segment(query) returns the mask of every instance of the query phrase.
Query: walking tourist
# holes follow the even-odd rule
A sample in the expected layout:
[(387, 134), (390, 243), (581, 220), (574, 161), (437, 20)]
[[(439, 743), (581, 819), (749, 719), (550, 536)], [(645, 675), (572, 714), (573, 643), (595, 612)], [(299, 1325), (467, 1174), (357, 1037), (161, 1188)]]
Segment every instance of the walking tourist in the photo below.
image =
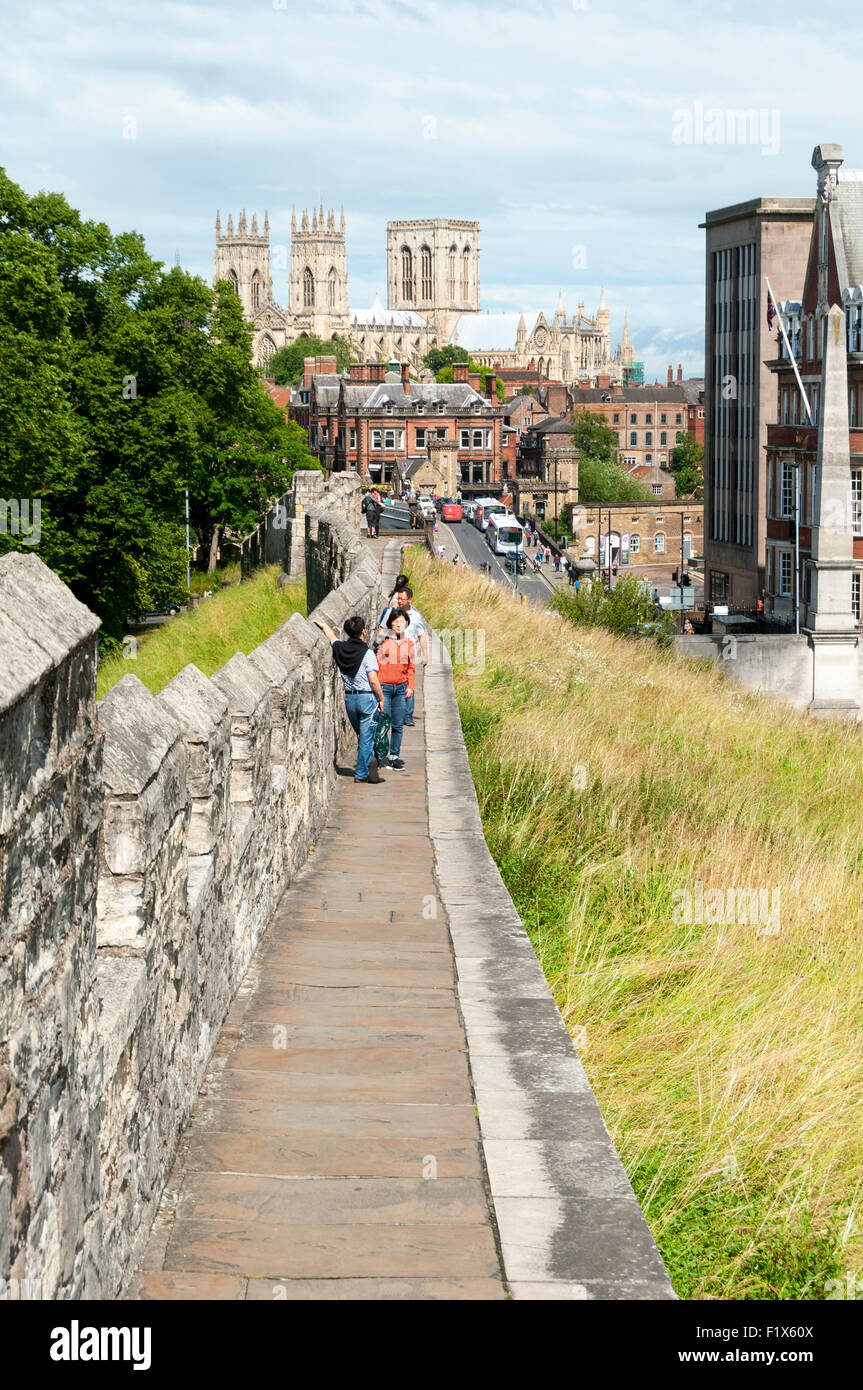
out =
[[(412, 604), (413, 590), (407, 585), (396, 593), (394, 607), (405, 613), (408, 618), (408, 626), (404, 635), (414, 643), (416, 667), (429, 664), (429, 650), (428, 627), (421, 614)], [(405, 727), (414, 727), (415, 687), (413, 692), (406, 700)]]
[(394, 770), (403, 770), (405, 765), (399, 756), (402, 741), (407, 699), (412, 699), (414, 694), (416, 666), (413, 642), (405, 636), (408, 626), (408, 618), (404, 612), (397, 608), (390, 612), (386, 623), (389, 634), (376, 653), (379, 669), (379, 677), (384, 697), (384, 711), (392, 720), (389, 754), (387, 758), (387, 766)]
[(344, 685), (346, 709), (349, 721), (358, 738), (358, 748), (354, 779), (358, 783), (379, 783), (380, 779), (376, 761), (373, 757), (374, 722), (376, 711), (383, 711), (385, 702), (378, 671), (378, 660), (366, 643), (367, 632), (362, 617), (357, 615), (347, 619), (344, 628), (347, 641), (338, 640), (334, 631), (323, 620), (311, 619), (331, 643), (334, 661), (340, 672)]

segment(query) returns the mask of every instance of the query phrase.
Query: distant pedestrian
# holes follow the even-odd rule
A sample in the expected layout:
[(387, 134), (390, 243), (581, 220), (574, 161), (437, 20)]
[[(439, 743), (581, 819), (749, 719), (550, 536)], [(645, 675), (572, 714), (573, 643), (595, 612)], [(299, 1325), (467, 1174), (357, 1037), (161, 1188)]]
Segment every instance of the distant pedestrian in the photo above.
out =
[(652, 594), (653, 602), (658, 605), (660, 596), (658, 590), (655, 586)]
[(559, 555), (555, 554), (554, 559), (554, 565), (555, 573), (560, 573), (560, 559)]
[(684, 631), (685, 635), (693, 635), (694, 631), (693, 626), (689, 618), (687, 617), (684, 622)]
[(551, 557), (551, 551), (549, 546), (546, 546), (544, 553), (544, 563), (546, 564), (550, 563)]
[[(442, 544), (438, 548), (438, 555), (440, 560), (444, 560), (446, 546)], [(435, 530), (437, 530), (437, 526), (435, 526)]]
[(577, 583), (577, 576), (574, 567), (570, 564), (567, 571), (568, 575), (568, 579), (570, 586)]
[(580, 583), (580, 579), (578, 575), (575, 575), (574, 586), (576, 594), (579, 592)]
[(378, 660), (366, 643), (366, 629), (362, 616), (351, 616), (345, 623), (346, 642), (338, 640), (335, 633), (326, 623), (316, 619), (311, 619), (331, 643), (334, 660), (341, 674), (345, 692), (346, 711), (352, 727), (358, 738), (358, 748), (354, 779), (358, 783), (377, 783), (381, 781), (373, 754), (374, 724), (376, 710), (383, 712), (385, 700), (378, 673)]
[(378, 536), (381, 513), (383, 509), (378, 491), (376, 489), (366, 496), (365, 506), (369, 539)]

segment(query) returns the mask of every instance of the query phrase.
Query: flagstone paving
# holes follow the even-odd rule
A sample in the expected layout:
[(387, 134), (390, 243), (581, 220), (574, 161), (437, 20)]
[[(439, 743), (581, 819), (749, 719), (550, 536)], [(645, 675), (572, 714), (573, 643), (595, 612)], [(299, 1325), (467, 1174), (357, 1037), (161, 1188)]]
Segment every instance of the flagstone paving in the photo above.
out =
[(333, 812), (309, 863), (284, 896), (223, 1028), (190, 1128), (183, 1138), (142, 1267), (127, 1296), (146, 1299), (503, 1299), (506, 1295), (485, 1180), (463, 1023), (458, 1009), (452, 948), (434, 877), (428, 828), (421, 690), (417, 726), (405, 732), (403, 772), (385, 772), (382, 786), (359, 785), (340, 777)]

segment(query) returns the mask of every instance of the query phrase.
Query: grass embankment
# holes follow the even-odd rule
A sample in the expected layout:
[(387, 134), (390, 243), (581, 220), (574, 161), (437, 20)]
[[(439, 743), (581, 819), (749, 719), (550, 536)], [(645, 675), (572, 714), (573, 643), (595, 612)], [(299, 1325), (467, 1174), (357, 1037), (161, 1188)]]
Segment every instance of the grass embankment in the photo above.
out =
[(305, 584), (303, 580), (279, 587), (280, 567), (270, 566), (260, 570), (247, 582), (223, 589), (197, 607), (175, 617), (164, 624), (137, 635), (137, 648), (135, 657), (111, 656), (99, 664), (97, 694), (100, 699), (126, 674), (134, 674), (155, 694), (188, 664), (192, 663), (209, 677), (239, 651), (247, 654), (274, 632), (295, 612), (305, 613)]
[[(819, 722), (740, 692), (713, 667), (518, 605), (498, 587), (422, 557), (411, 565), (419, 605), (436, 627), (485, 629), (486, 665), (481, 675), (455, 669), (460, 710), (489, 846), (525, 922), (679, 1295), (684, 1298), (822, 1299), (846, 1270), (863, 1273), (863, 1244), (856, 1219), (863, 1154), (861, 883), (863, 876), (863, 731), (851, 724)], [(725, 893), (741, 889), (768, 889), (771, 921), (736, 923)], [(680, 891), (700, 885), (723, 893), (706, 904), (724, 919), (710, 926), (693, 920)], [(779, 923), (772, 910), (779, 889)]]

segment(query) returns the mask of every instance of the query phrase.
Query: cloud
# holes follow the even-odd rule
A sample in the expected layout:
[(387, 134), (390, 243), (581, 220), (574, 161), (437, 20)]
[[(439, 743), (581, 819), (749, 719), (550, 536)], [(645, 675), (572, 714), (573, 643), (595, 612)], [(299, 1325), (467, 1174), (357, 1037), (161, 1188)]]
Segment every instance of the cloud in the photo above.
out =
[[(330, 0), (325, 11), (298, 0), (215, 0), (193, 3), (70, 0), (61, 7), (7, 0), (0, 92), (7, 172), (24, 186), (60, 188), (85, 215), (144, 232), (153, 254), (211, 277), (214, 210), (269, 209), (274, 241), (288, 241), (291, 205), (346, 205), (351, 300), (358, 305), (385, 291), (385, 226), (389, 219), (422, 216), (473, 217), (481, 222), (484, 308), (554, 303), (562, 285), (569, 310), (604, 284), (616, 342), (628, 307), (631, 333), (649, 376), (664, 374), (669, 349), (697, 353), (703, 322), (704, 211), (763, 194), (804, 194), (813, 188), (808, 156), (818, 140), (845, 140), (850, 164), (863, 163), (863, 143), (854, 147), (863, 30), (850, 3), (823, 0), (816, 14), (800, 0), (670, 0), (657, 11), (638, 0), (517, 0)], [(778, 149), (765, 155), (759, 145), (675, 144), (674, 113), (750, 106), (780, 113)], [(798, 71), (805, 52), (805, 101), (779, 75)], [(135, 139), (124, 138), (124, 118), (135, 118)]]

